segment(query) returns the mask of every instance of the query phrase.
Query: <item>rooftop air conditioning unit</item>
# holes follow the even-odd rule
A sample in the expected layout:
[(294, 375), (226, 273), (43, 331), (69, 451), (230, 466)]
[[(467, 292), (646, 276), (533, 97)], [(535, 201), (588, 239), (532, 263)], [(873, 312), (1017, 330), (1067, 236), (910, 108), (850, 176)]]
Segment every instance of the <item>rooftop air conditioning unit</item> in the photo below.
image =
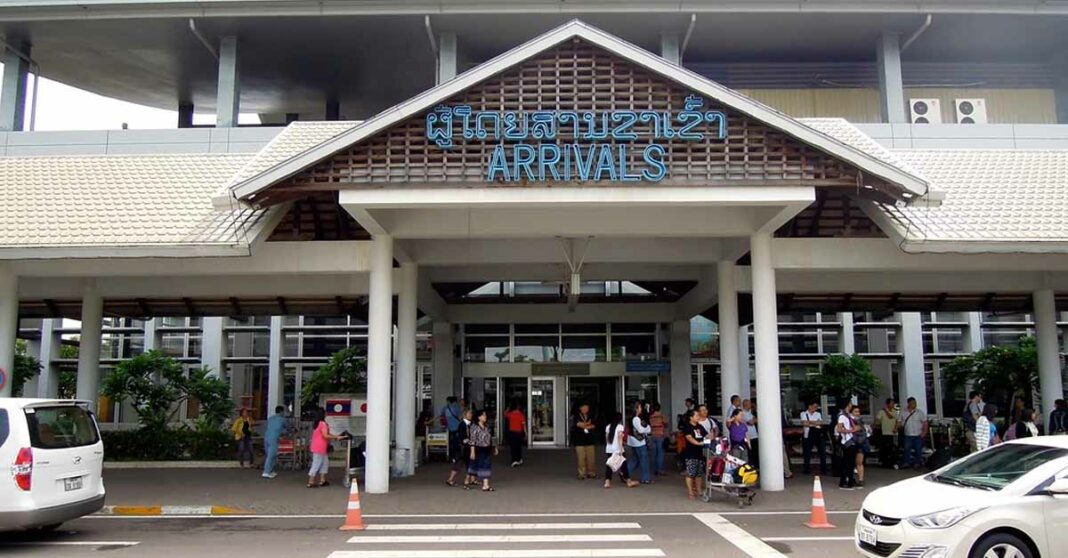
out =
[(979, 98), (972, 98), (970, 99), (955, 99), (955, 106), (956, 122), (959, 124), (986, 124), (988, 121), (985, 99)]
[(915, 98), (909, 100), (910, 116), (911, 123), (916, 124), (940, 124), (942, 120), (940, 100), (935, 98)]

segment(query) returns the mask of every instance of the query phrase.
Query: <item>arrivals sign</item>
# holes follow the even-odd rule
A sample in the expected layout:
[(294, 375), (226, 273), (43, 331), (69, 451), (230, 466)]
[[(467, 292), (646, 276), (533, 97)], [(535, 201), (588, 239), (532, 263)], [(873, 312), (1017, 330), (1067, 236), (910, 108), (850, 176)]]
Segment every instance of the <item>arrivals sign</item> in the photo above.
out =
[(683, 111), (638, 111), (622, 110), (600, 111), (474, 111), (470, 105), (447, 106), (440, 105), (426, 115), (426, 138), (443, 150), (453, 149), (459, 142), (495, 142), (485, 172), (485, 180), (492, 182), (599, 181), (622, 182), (659, 182), (667, 176), (668, 142), (698, 142), (710, 137), (717, 140), (725, 139), (727, 132), (727, 116), (720, 110), (704, 110), (704, 98), (691, 95), (685, 98)]

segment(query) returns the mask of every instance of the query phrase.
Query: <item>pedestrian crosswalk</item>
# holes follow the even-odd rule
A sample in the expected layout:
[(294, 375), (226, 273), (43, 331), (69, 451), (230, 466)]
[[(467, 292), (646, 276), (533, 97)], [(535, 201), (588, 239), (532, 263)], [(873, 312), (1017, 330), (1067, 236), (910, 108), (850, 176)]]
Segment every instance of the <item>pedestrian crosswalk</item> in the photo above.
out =
[(366, 531), (348, 539), (349, 549), (334, 551), (328, 558), (587, 558), (608, 557), (631, 558), (664, 557), (664, 552), (655, 546), (652, 536), (643, 532), (640, 523), (624, 522), (576, 522), (522, 523), (471, 522), (467, 523), (430, 523), (382, 524), (369, 525)]

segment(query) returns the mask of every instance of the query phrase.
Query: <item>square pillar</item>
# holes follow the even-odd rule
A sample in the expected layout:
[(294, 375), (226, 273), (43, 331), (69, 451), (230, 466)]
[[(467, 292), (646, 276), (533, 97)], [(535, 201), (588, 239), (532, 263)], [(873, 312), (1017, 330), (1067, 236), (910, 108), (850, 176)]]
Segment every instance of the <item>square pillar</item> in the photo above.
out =
[[(268, 413), (273, 413), (273, 409), (282, 404), (283, 399), (282, 364), (282, 359), (284, 347), (283, 329), (284, 321), (284, 316), (271, 316), (268, 343), (269, 352), (268, 361)], [(231, 378), (231, 391), (237, 395), (234, 386), (234, 378)]]
[(238, 127), (238, 122), (240, 98), (240, 86), (238, 56), (238, 42), (236, 36), (227, 36), (220, 40), (218, 67), (218, 76), (216, 110), (216, 127)]
[(839, 349), (842, 354), (848, 355), (852, 355), (856, 353), (855, 344), (855, 334), (853, 312), (841, 312), (837, 314), (837, 319), (839, 323)]
[(1054, 402), (1064, 397), (1064, 390), (1059, 350), (1054, 293), (1052, 289), (1043, 289), (1036, 291), (1032, 294), (1036, 334), (1041, 400), (1040, 416), (1047, 417), (1054, 407)]
[(776, 283), (772, 259), (772, 238), (770, 232), (756, 232), (751, 238), (754, 331), (756, 347), (755, 362), (757, 413), (764, 418), (760, 423), (761, 434), (758, 438), (761, 470), (760, 480), (762, 489), (768, 491), (782, 491), (785, 487), (783, 456), (784, 449), (780, 416), (782, 407), (778, 347)]
[(455, 78), (458, 73), (458, 46), (456, 33), (442, 33), (438, 35), (438, 42), (436, 81), (437, 85), (443, 83)]
[(669, 349), (670, 369), (670, 407), (663, 401), (665, 415), (670, 408), (670, 416), (679, 415), (685, 408), (685, 400), (692, 395), (690, 359), (691, 355), (691, 329), (689, 320), (675, 320), (671, 325)]
[(415, 432), (417, 384), (416, 371), (416, 337), (418, 282), (418, 266), (414, 263), (402, 263), (400, 269), (400, 281), (398, 299), (396, 373), (394, 393), (396, 401), (394, 437), (396, 441), (395, 470), (399, 476), (409, 476), (415, 474)]
[(453, 326), (449, 322), (435, 321), (432, 326), (432, 412), (437, 412), (445, 403), (447, 397), (456, 395), (454, 373), (454, 347)]
[(54, 362), (58, 358), (61, 338), (55, 331), (61, 327), (62, 319), (53, 319), (49, 318), (42, 321), (40, 330), (41, 334), (37, 356), (42, 368), (38, 380), (36, 396), (40, 398), (58, 398), (58, 369)]
[(224, 317), (202, 317), (202, 324), (201, 367), (208, 368), (214, 377), (223, 377), (223, 360), (225, 356), (223, 327)]
[(890, 123), (905, 123), (909, 121), (905, 110), (906, 104), (904, 92), (901, 64), (900, 37), (897, 33), (884, 32), (877, 41), (877, 61), (879, 80), (880, 105), (883, 121)]
[(368, 410), (366, 422), (366, 489), (368, 493), (389, 493), (390, 408), (392, 325), (392, 310), (393, 238), (388, 235), (375, 235), (372, 239), (369, 303), (367, 367), (368, 371), (367, 390)]
[[(738, 305), (736, 277), (736, 266), (734, 261), (720, 261), (717, 265), (718, 326), (720, 355), (721, 407), (724, 413), (729, 408), (731, 395), (741, 393), (742, 379), (740, 356)], [(746, 369), (748, 369), (748, 349), (746, 352)]]
[(901, 324), (900, 334), (898, 338), (898, 347), (903, 355), (902, 367), (899, 371), (899, 390), (902, 408), (909, 397), (914, 397), (917, 402), (917, 407), (927, 413), (927, 388), (925, 383), (923, 333), (921, 314), (917, 312), (904, 312), (896, 314), (896, 318)]
[(29, 67), (30, 43), (22, 41), (14, 45), (21, 52), (16, 52), (9, 48), (0, 46), (3, 51), (2, 59), (3, 67), (2, 85), (0, 83), (0, 131), (24, 131), (26, 95), (29, 73)]
[(675, 33), (667, 33), (660, 36), (660, 41), (661, 57), (670, 62), (677, 65), (681, 64), (681, 43), (679, 34)]
[(983, 340), (981, 324), (982, 324), (982, 314), (979, 312), (967, 312), (966, 317), (968, 325), (964, 332), (963, 347), (964, 351), (968, 353), (975, 353), (983, 348)]
[(1054, 87), (1056, 114), (1057, 118), (1056, 122), (1060, 124), (1068, 124), (1068, 53), (1061, 52), (1056, 55), (1051, 64), (1051, 68), (1054, 74)]
[(178, 115), (177, 128), (193, 128), (194, 109), (194, 105), (191, 103), (179, 103), (178, 108)]
[(12, 397), (15, 353), (15, 346), (18, 328), (18, 308), (17, 277), (13, 270), (3, 264), (0, 264), (0, 397)]
[[(739, 382), (739, 390), (736, 394), (743, 398), (750, 398), (752, 394), (752, 359), (750, 349), (750, 326), (741, 326), (738, 330), (739, 372), (738, 376)], [(727, 394), (729, 407), (729, 397), (735, 394)], [(725, 412), (728, 407), (724, 407)]]
[(100, 368), (99, 363), (101, 350), (103, 309), (103, 301), (96, 288), (95, 280), (89, 279), (84, 288), (81, 310), (81, 328), (80, 332), (76, 398), (89, 402), (91, 409), (96, 413), (99, 400)]

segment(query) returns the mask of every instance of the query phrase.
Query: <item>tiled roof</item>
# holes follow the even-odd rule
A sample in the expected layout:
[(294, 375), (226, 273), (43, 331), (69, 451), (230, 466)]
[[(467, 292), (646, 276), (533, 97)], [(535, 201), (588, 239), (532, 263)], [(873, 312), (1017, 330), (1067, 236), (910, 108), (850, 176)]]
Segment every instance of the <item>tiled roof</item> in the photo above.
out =
[(800, 118), (798, 121), (834, 139), (885, 163), (892, 165), (919, 178), (927, 178), (921, 173), (852, 124), (842, 118)]
[(906, 242), (919, 243), (938, 241), (992, 242), (1064, 242), (1068, 240), (1068, 150), (894, 150), (894, 155), (917, 169), (938, 189), (945, 193), (945, 200), (937, 207), (912, 206), (908, 207), (879, 206), (892, 220)]
[(247, 246), (247, 240), (264, 220), (264, 212), (244, 209), (217, 211), (211, 206), (211, 195), (250, 159), (252, 155), (216, 154), (190, 155), (116, 155), (96, 156), (0, 157), (0, 248), (82, 247)]

